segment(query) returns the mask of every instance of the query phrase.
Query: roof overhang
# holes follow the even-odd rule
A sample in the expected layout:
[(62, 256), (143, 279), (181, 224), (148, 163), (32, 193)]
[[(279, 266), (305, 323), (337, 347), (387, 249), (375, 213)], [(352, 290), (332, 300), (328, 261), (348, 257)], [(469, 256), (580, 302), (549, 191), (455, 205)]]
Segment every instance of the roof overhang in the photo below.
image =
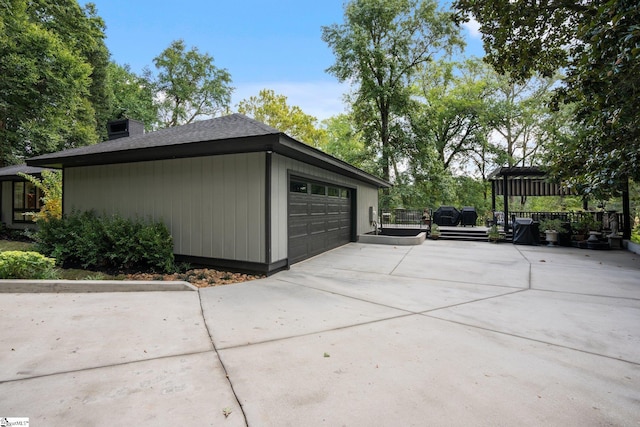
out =
[(42, 171), (47, 170), (46, 168), (37, 167), (29, 166), (22, 164), (20, 165), (13, 165), (2, 168), (0, 168), (0, 181), (22, 181), (25, 179), (21, 176), (17, 174), (21, 173), (37, 176), (41, 175)]
[(527, 167), (498, 167), (487, 176), (487, 180), (491, 181), (499, 180), (505, 177), (518, 177), (522, 178), (533, 177), (539, 179), (546, 176), (546, 172), (540, 167), (536, 166), (529, 166)]
[(27, 164), (34, 167), (61, 168), (114, 164), (220, 155), (259, 152), (273, 152), (361, 181), (365, 182), (378, 188), (390, 188), (391, 184), (310, 146), (300, 142), (282, 133), (234, 138), (211, 141), (194, 142), (186, 144), (167, 145), (141, 148), (134, 148), (85, 154), (77, 154), (62, 152), (41, 156), (27, 160)]
[(542, 168), (535, 166), (527, 167), (499, 167), (490, 173), (486, 179), (492, 183), (492, 191), (494, 195), (505, 195), (505, 191), (508, 196), (556, 196), (577, 195), (576, 190), (560, 183), (548, 181), (546, 172)]

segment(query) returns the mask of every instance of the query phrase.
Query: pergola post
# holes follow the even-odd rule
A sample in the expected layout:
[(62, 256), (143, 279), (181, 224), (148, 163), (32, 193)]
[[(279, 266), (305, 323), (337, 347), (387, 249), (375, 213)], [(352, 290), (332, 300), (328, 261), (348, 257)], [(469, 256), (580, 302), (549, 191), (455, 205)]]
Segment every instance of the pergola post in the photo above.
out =
[(508, 221), (509, 217), (508, 192), (508, 180), (507, 182), (508, 175), (506, 172), (503, 176), (503, 187), (504, 209), (504, 232), (507, 233), (509, 228)]
[(626, 176), (623, 182), (622, 194), (623, 216), (623, 239), (631, 239), (631, 221), (630, 208), (629, 185), (629, 180)]
[(495, 212), (496, 208), (496, 194), (495, 181), (492, 180), (491, 183), (491, 187), (492, 205), (492, 211)]

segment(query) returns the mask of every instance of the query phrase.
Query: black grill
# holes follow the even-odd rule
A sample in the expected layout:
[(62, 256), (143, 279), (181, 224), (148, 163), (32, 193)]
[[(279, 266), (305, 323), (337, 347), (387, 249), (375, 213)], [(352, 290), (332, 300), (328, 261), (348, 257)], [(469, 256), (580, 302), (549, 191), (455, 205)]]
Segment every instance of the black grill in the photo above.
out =
[(454, 207), (450, 206), (442, 206), (434, 212), (433, 219), (436, 224), (440, 226), (456, 226), (459, 224), (461, 216), (460, 212)]
[(461, 217), (461, 225), (465, 226), (469, 225), (471, 226), (475, 226), (477, 221), (478, 215), (475, 208), (473, 207), (464, 207), (462, 208)]
[(514, 228), (513, 233), (513, 244), (535, 245), (539, 245), (540, 241), (538, 222), (534, 222), (531, 218), (515, 218)]

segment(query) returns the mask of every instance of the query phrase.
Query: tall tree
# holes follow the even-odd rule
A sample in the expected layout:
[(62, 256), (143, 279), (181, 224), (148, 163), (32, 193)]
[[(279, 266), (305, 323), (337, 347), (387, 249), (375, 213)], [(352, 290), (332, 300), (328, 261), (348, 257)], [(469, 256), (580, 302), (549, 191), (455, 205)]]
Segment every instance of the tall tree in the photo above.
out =
[(378, 169), (375, 160), (375, 154), (370, 151), (364, 142), (362, 135), (355, 127), (352, 116), (348, 114), (342, 114), (328, 118), (322, 122), (326, 133), (325, 143), (320, 147), (323, 151), (348, 163), (370, 173), (378, 175), (380, 171)]
[[(640, 178), (640, 106), (640, 32), (637, 27), (640, 20), (640, 10), (636, 0), (605, 0), (576, 2), (571, 0), (532, 2), (521, 0), (455, 0), (462, 21), (472, 15), (480, 24), (488, 61), (500, 72), (509, 72), (513, 79), (522, 81), (537, 73), (550, 77), (558, 68), (564, 68), (566, 75), (563, 86), (558, 91), (558, 102), (575, 103), (576, 126), (584, 130), (576, 139), (566, 140), (554, 157), (559, 175), (571, 179), (577, 176), (590, 187), (614, 187), (628, 176), (636, 179)], [(582, 161), (584, 152), (590, 153), (588, 161)]]
[(149, 71), (145, 70), (141, 76), (133, 73), (128, 65), (121, 66), (112, 61), (108, 68), (108, 76), (110, 96), (112, 100), (112, 107), (109, 116), (112, 119), (129, 118), (139, 120), (143, 122), (147, 131), (150, 131), (156, 128), (158, 123), (158, 108), (154, 101), (155, 93), (155, 86)]
[(59, 36), (62, 42), (69, 47), (89, 64), (91, 68), (89, 91), (88, 99), (94, 109), (96, 129), (99, 135), (106, 136), (106, 123), (109, 119), (110, 101), (107, 85), (107, 68), (109, 61), (109, 52), (104, 42), (105, 37), (105, 23), (98, 15), (94, 3), (87, 3), (82, 9), (78, 4), (77, 0), (38, 0), (28, 2), (28, 11), (33, 20), (44, 28)]
[(4, 0), (0, 3), (0, 92), (0, 164), (4, 165), (22, 161), (23, 158), (58, 150), (98, 142), (96, 106), (100, 104), (104, 94), (96, 76), (102, 71), (99, 66), (106, 52), (102, 21), (96, 17), (91, 5), (82, 10), (75, 0), (46, 1)]
[(382, 177), (387, 180), (391, 179), (390, 169), (397, 161), (397, 153), (403, 151), (406, 140), (405, 118), (411, 105), (411, 85), (416, 73), (422, 65), (430, 61), (438, 53), (451, 51), (454, 47), (463, 44), (458, 31), (453, 24), (450, 13), (437, 10), (437, 3), (433, 0), (352, 0), (345, 5), (344, 23), (322, 27), (322, 38), (334, 52), (337, 61), (327, 70), (341, 81), (352, 81), (356, 88), (351, 100), (355, 120), (367, 143), (374, 146), (380, 157)]
[(552, 95), (551, 88), (558, 79), (533, 77), (521, 83), (516, 82), (503, 75), (494, 75), (494, 91), (488, 98), (488, 102), (486, 122), (499, 138), (497, 142), (504, 147), (507, 162), (509, 166), (527, 166), (538, 164), (543, 144), (543, 126), (551, 114), (548, 105)]
[(157, 88), (161, 100), (158, 106), (163, 127), (171, 127), (190, 123), (199, 118), (216, 116), (229, 108), (232, 91), (231, 82), (231, 77), (227, 70), (218, 68), (214, 64), (213, 57), (206, 53), (202, 54), (195, 47), (187, 51), (183, 40), (176, 40), (153, 60), (156, 67), (159, 71), (157, 78)]
[(296, 139), (318, 148), (322, 145), (325, 135), (324, 131), (318, 128), (317, 118), (303, 112), (299, 106), (288, 106), (286, 96), (277, 94), (272, 90), (264, 89), (259, 92), (258, 96), (251, 96), (250, 98), (240, 101), (237, 108), (239, 113), (250, 116), (255, 119), (281, 131)]
[(451, 170), (456, 166), (466, 167), (465, 163), (471, 154), (481, 149), (487, 138), (488, 131), (484, 124), (487, 114), (487, 100), (493, 89), (490, 71), (477, 60), (470, 59), (462, 63), (455, 63), (442, 60), (430, 63), (424, 68), (416, 85), (416, 96), (419, 102), (417, 108), (411, 115), (411, 122), (414, 134), (414, 152), (411, 161), (420, 161), (420, 153), (424, 145), (432, 144), (444, 169)]

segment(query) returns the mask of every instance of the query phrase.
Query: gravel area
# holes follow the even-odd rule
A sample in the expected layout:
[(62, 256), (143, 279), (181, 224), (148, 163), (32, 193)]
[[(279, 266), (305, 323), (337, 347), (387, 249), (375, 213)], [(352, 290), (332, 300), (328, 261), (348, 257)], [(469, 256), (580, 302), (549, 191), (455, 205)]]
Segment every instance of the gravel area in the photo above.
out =
[(252, 275), (241, 273), (236, 273), (224, 271), (220, 271), (213, 269), (194, 269), (189, 270), (184, 273), (176, 273), (167, 275), (147, 273), (138, 273), (125, 275), (127, 280), (149, 280), (170, 281), (181, 280), (186, 281), (199, 288), (232, 284), (244, 282), (265, 277), (262, 275)]

